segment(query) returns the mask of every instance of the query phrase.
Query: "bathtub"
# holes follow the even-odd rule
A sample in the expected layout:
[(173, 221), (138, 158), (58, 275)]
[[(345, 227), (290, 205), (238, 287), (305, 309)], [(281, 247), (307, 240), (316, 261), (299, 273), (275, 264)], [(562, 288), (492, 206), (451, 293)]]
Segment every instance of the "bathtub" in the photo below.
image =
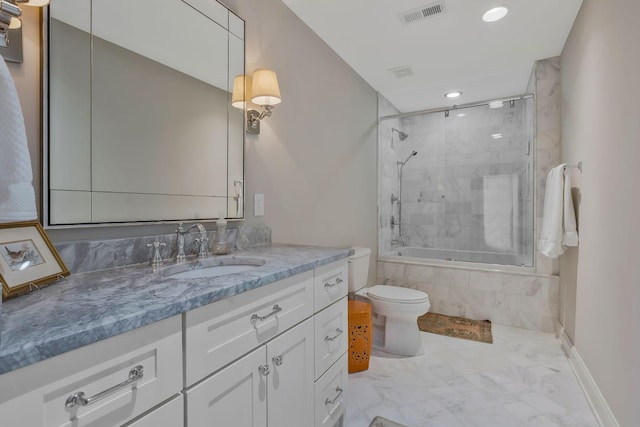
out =
[(554, 333), (559, 311), (560, 288), (558, 275), (538, 274), (533, 267), (510, 265), (519, 259), (515, 254), (486, 253), (465, 251), (442, 250), (416, 247), (401, 247), (379, 255), (377, 265), (377, 283), (382, 284), (407, 287), (428, 293), (432, 312), (453, 316), (457, 316), (480, 320), (487, 320), (504, 325)]
[(521, 263), (522, 255), (506, 253), (452, 250), (415, 247), (400, 247), (380, 255), (380, 261), (402, 262), (435, 265), (449, 267), (465, 267), (477, 269), (498, 270), (531, 270), (533, 266)]

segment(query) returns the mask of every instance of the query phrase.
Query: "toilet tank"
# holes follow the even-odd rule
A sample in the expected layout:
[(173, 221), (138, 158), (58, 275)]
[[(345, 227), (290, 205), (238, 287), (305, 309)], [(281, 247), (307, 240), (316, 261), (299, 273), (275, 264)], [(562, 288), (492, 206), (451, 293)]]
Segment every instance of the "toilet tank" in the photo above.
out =
[(348, 267), (349, 277), (348, 288), (350, 293), (354, 292), (366, 286), (368, 277), (369, 265), (371, 251), (369, 248), (359, 247), (353, 247), (354, 254), (348, 258)]

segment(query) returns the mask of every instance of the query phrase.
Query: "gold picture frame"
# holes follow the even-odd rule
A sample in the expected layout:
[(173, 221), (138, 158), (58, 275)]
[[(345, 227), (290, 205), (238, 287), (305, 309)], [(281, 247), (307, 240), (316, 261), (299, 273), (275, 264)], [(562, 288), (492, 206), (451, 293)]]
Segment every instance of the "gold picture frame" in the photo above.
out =
[(31, 221), (8, 223), (0, 223), (0, 281), (2, 285), (2, 294), (3, 298), (13, 297), (30, 291), (51, 282), (69, 275), (69, 271), (39, 222)]

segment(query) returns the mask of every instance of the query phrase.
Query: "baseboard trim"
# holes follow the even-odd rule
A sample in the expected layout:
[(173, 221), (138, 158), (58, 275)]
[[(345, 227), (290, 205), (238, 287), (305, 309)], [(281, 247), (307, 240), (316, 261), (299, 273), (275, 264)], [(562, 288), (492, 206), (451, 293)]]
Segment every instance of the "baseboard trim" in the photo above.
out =
[(582, 390), (586, 397), (588, 402), (592, 409), (597, 420), (602, 427), (621, 427), (614, 415), (580, 355), (562, 325), (558, 322), (556, 325), (556, 333), (562, 349), (565, 354)]

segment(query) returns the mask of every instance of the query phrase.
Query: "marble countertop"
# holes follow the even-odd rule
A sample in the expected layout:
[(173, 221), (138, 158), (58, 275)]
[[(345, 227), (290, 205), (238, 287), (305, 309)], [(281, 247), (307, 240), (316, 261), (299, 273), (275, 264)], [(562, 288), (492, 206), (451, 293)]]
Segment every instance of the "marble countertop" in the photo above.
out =
[(224, 263), (232, 263), (247, 258), (257, 258), (267, 261), (264, 265), (245, 272), (209, 278), (179, 279), (166, 277), (167, 271), (176, 271), (171, 262), (155, 272), (148, 265), (137, 265), (72, 275), (41, 290), (2, 303), (0, 310), (0, 374), (8, 372), (69, 351), (223, 299), (347, 257), (353, 253), (352, 249), (326, 248), (307, 246), (272, 245), (233, 253), (229, 255), (209, 258)]

